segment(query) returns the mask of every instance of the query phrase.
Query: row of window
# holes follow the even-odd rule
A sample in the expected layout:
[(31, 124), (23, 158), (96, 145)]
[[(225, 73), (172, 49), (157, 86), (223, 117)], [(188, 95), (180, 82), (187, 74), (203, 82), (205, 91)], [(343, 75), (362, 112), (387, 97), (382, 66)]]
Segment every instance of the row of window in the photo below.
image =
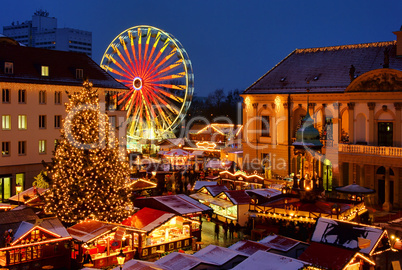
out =
[[(22, 104), (26, 104), (27, 102), (27, 94), (25, 89), (22, 89), (18, 90), (18, 103)], [(9, 89), (2, 89), (2, 102), (5, 103), (11, 103), (11, 93), (10, 95), (11, 90)], [(46, 104), (47, 102), (47, 94), (45, 90), (41, 90), (40, 92), (39, 90), (39, 104)], [(54, 94), (54, 104), (59, 105), (61, 105), (62, 99), (62, 92), (60, 91), (55, 91)]]
[[(9, 157), (11, 154), (11, 142), (7, 141), (3, 141), (2, 144), (2, 156), (5, 157)], [(27, 141), (18, 141), (18, 155), (26, 155), (27, 145)], [(39, 152), (37, 153), (42, 154), (46, 154), (46, 148), (47, 150), (46, 144), (47, 146), (46, 140), (39, 140)], [(56, 147), (57, 140), (55, 140), (55, 145)]]
[[(11, 62), (5, 62), (4, 65), (4, 73), (7, 74), (14, 74), (13, 64), (15, 63)], [(49, 75), (49, 66), (42, 65), (41, 68), (41, 76), (44, 77), (48, 77)], [(76, 69), (76, 79), (82, 79), (83, 77), (83, 69)], [(83, 50), (87, 50), (88, 49), (82, 48)]]
[[(2, 123), (2, 130), (11, 130), (11, 115), (2, 115), (2, 119), (1, 117)], [(26, 130), (27, 128), (27, 116), (25, 115), (18, 115), (18, 129), (21, 130)], [(42, 129), (46, 129), (47, 127), (47, 116), (45, 115), (39, 115), (39, 128)], [(62, 116), (60, 115), (55, 115), (54, 118), (54, 128), (61, 128), (62, 120)]]

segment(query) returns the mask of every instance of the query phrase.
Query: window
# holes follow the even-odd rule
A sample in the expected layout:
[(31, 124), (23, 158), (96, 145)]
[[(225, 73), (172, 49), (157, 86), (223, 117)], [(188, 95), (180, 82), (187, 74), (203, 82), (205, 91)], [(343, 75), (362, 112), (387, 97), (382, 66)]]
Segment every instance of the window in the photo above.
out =
[(18, 155), (26, 155), (26, 141), (19, 141), (18, 144)]
[(266, 137), (270, 137), (270, 131), (269, 116), (261, 116), (261, 136)]
[(5, 103), (10, 103), (10, 89), (2, 89), (2, 102)]
[(54, 118), (54, 127), (57, 128), (61, 128), (61, 115), (55, 115)]
[(25, 188), (25, 173), (16, 173), (15, 177), (16, 181), (16, 184), (18, 184), (22, 186), (22, 190), (26, 189)]
[(83, 77), (83, 69), (76, 69), (76, 79), (82, 79)]
[(46, 115), (39, 115), (39, 128), (41, 129), (45, 129), (46, 127)]
[(11, 116), (9, 115), (3, 115), (2, 118), (2, 129), (5, 130), (10, 130), (11, 128)]
[(49, 75), (49, 66), (41, 66), (41, 76), (48, 77)]
[(56, 139), (54, 141), (54, 150), (55, 152), (59, 143), (59, 141), (60, 140)]
[(116, 116), (109, 116), (109, 122), (112, 128), (116, 128)]
[(11, 62), (5, 62), (4, 69), (4, 73), (7, 74), (13, 74), (13, 63)]
[(39, 154), (45, 154), (46, 152), (46, 140), (39, 140)]
[(18, 103), (20, 103), (25, 104), (26, 102), (26, 90), (20, 89), (18, 92)]
[(23, 130), (27, 129), (27, 116), (25, 115), (18, 115), (18, 129)]
[(56, 105), (60, 105), (61, 104), (62, 96), (61, 91), (55, 91), (55, 99), (54, 101)]
[(2, 156), (9, 156), (10, 154), (10, 142), (2, 142)]
[(39, 104), (46, 104), (46, 91), (42, 90), (43, 91), (39, 91)]

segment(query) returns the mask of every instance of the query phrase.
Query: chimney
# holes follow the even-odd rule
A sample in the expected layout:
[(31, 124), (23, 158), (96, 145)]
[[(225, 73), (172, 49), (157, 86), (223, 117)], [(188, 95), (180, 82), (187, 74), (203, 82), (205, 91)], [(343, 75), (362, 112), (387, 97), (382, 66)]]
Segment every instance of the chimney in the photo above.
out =
[(398, 57), (402, 57), (402, 27), (401, 25), (400, 31), (397, 31), (393, 32), (396, 36), (397, 43), (396, 48), (396, 56)]

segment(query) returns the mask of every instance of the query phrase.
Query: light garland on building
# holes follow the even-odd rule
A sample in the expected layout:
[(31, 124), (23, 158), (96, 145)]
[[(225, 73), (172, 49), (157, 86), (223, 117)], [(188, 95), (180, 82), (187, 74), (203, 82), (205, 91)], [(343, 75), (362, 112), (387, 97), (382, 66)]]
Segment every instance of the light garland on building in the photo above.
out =
[(111, 131), (107, 116), (100, 113), (99, 102), (97, 91), (92, 89), (92, 83), (85, 82), (81, 92), (72, 94), (70, 98), (70, 103), (65, 107), (68, 114), (65, 120), (60, 141), (55, 152), (53, 162), (47, 169), (52, 181), (50, 191), (45, 198), (46, 202), (45, 211), (54, 214), (65, 223), (75, 223), (90, 218), (103, 221), (120, 222), (132, 213), (132, 208), (126, 209), (127, 205), (131, 204), (129, 197), (131, 190), (124, 185), (129, 176), (129, 166), (126, 158), (122, 159), (117, 142), (109, 137)]

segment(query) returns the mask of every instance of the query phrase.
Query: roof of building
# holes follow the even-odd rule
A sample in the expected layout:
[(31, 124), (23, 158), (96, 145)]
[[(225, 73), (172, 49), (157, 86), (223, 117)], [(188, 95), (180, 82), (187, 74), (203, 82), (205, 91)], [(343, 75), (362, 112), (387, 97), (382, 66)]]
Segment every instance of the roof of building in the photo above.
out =
[(196, 191), (200, 189), (205, 186), (216, 186), (218, 183), (215, 181), (196, 181), (194, 186), (194, 190)]
[[(83, 79), (76, 79), (76, 69), (83, 69), (83, 77), (93, 83), (94, 87), (121, 89), (128, 90), (124, 85), (116, 81), (111, 75), (106, 72), (88, 56), (82, 53), (60, 51), (14, 45), (6, 43), (0, 43), (0, 64), (4, 64), (4, 62), (13, 62), (13, 74), (5, 74), (4, 69), (0, 69), (0, 80), (6, 82), (12, 82), (59, 85), (82, 86)], [(41, 66), (49, 66), (49, 76), (41, 76)]]
[(396, 41), (382, 42), (348, 45), (302, 49), (296, 49), (244, 91), (244, 94), (260, 94), (301, 93), (306, 93), (306, 88), (310, 88), (310, 93), (319, 92), (344, 92), (347, 87), (351, 82), (349, 71), (352, 64), (355, 68), (354, 77), (361, 75), (369, 71), (381, 68), (384, 63), (384, 51), (388, 49), (389, 61), (389, 67), (392, 69), (402, 70), (402, 59), (396, 57)]
[(267, 246), (260, 243), (249, 240), (241, 240), (243, 241), (239, 241), (232, 245), (227, 248), (234, 250), (235, 250), (249, 256), (253, 254), (259, 250), (263, 251), (267, 251), (271, 248)]
[[(362, 253), (371, 255), (373, 249), (377, 246), (377, 242), (381, 240), (384, 230), (378, 227), (371, 226), (350, 222), (330, 219), (321, 217), (317, 220), (313, 234), (311, 238), (311, 242), (316, 242), (325, 243), (344, 248), (354, 250), (358, 249)], [(365, 243), (364, 248), (359, 249), (359, 241), (362, 242), (362, 238)]]
[(109, 231), (113, 231), (111, 230), (117, 226), (115, 225), (109, 224), (102, 222), (94, 220), (88, 220), (77, 224), (67, 229), (68, 233), (75, 239), (83, 242), (87, 242), (100, 236)]
[[(210, 194), (214, 197), (220, 193), (224, 191), (228, 191), (228, 188), (226, 186), (222, 185), (215, 185), (211, 186), (204, 186), (203, 188), (207, 189)], [(200, 191), (202, 189), (201, 187)]]
[(129, 226), (138, 229), (144, 230), (149, 232), (158, 227), (169, 220), (175, 216), (175, 214), (155, 209), (144, 207), (133, 215), (122, 222), (123, 225)]
[(24, 208), (26, 209), (18, 210), (13, 210), (4, 212), (0, 212), (0, 225), (6, 224), (17, 223), (24, 221), (33, 221), (37, 219), (38, 219), (38, 217), (31, 208)]
[(230, 190), (226, 191), (223, 191), (224, 195), (225, 193), (226, 195), (233, 204), (237, 205), (248, 204), (251, 202), (251, 197), (244, 191), (246, 190)]
[(251, 269), (266, 270), (296, 270), (300, 269), (306, 265), (309, 265), (310, 263), (300, 260), (276, 254), (259, 250), (253, 254), (249, 257), (233, 268), (231, 270), (247, 270)]
[(35, 187), (31, 187), (9, 198), (9, 200), (18, 202), (18, 200), (23, 203), (28, 203), (26, 202), (34, 200), (37, 198), (42, 194), (48, 190), (49, 189), (40, 188), (36, 188), (36, 192), (35, 189)]
[[(324, 244), (312, 242), (308, 248), (299, 256), (299, 259), (310, 263), (319, 266), (324, 267), (328, 269), (343, 269), (349, 263), (356, 253), (356, 251), (346, 249)], [(336, 256), (333, 255), (336, 254)]]
[(269, 198), (271, 198), (282, 194), (281, 190), (269, 188), (265, 188), (263, 189), (254, 189), (246, 190), (246, 193), (248, 193), (250, 197), (251, 196), (254, 194), (264, 197)]
[(219, 246), (213, 245), (208, 245), (208, 246), (204, 248), (193, 254), (193, 256), (216, 265), (223, 265), (238, 256), (246, 257), (249, 256), (245, 254), (235, 250)]
[[(133, 259), (124, 263), (123, 269), (128, 270), (161, 270), (168, 269), (157, 265), (155, 262), (151, 262), (138, 260)], [(118, 266), (112, 269), (113, 270), (119, 270), (120, 268), (120, 266)]]
[(301, 243), (300, 241), (282, 236), (273, 234), (274, 235), (270, 235), (259, 241), (259, 243), (264, 245), (272, 249), (278, 250), (283, 252), (287, 252)]
[(177, 269), (184, 270), (192, 269), (195, 267), (201, 264), (209, 265), (213, 265), (213, 264), (209, 262), (192, 255), (184, 253), (173, 252), (163, 257), (154, 263), (166, 269), (173, 270), (179, 270)]

